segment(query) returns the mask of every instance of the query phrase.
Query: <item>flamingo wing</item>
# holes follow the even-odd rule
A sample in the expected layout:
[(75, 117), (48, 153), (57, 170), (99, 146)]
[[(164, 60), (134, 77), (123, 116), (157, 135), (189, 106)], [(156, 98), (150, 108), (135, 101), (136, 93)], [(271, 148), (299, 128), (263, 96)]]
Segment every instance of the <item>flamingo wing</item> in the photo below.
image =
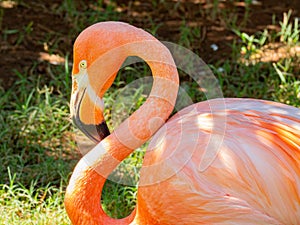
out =
[[(300, 224), (300, 114), (299, 109), (278, 103), (268, 101), (249, 99), (217, 99), (195, 104), (182, 110), (169, 120), (155, 135), (150, 143), (144, 160), (138, 193), (138, 201), (137, 214), (143, 219), (147, 218), (153, 224), (296, 224)], [(201, 168), (201, 162), (209, 161), (205, 169)], [(226, 109), (220, 106), (225, 102)]]

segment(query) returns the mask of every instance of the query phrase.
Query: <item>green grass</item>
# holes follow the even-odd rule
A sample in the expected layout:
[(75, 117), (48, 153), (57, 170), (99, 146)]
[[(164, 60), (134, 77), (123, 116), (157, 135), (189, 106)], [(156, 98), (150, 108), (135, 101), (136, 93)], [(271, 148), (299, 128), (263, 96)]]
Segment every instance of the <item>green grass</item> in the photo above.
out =
[(20, 184), (15, 183), (16, 175), (13, 176), (9, 175), (10, 180), (8, 184), (1, 184), (0, 187), (0, 224), (30, 224), (34, 225), (59, 224), (69, 224), (69, 221), (65, 214), (65, 211), (63, 205), (63, 197), (64, 191), (60, 188), (54, 187), (56, 186), (45, 185), (41, 187), (34, 182), (32, 182), (28, 188)]
[(23, 75), (17, 71), (18, 79), (11, 88), (7, 90), (1, 89), (1, 98), (0, 103), (1, 111), (0, 118), (1, 122), (0, 127), (1, 131), (0, 136), (1, 141), (0, 150), (1, 155), (0, 162), (0, 194), (0, 209), (1, 215), (0, 224), (68, 224), (68, 220), (65, 214), (63, 206), (63, 189), (67, 182), (69, 174), (76, 162), (76, 156), (74, 158), (75, 144), (71, 137), (72, 128), (69, 119), (68, 101), (70, 92), (68, 87), (71, 85), (70, 80), (62, 70), (57, 72), (57, 80), (51, 80), (35, 74), (29, 74)]
[[(64, 191), (73, 168), (80, 157), (74, 138), (75, 129), (71, 124), (69, 117), (69, 101), (71, 88), (70, 69), (68, 63), (68, 57), (71, 53), (66, 51), (65, 55), (66, 65), (57, 65), (43, 64), (47, 69), (47, 74), (40, 74), (38, 68), (39, 62), (34, 62), (31, 68), (23, 71), (15, 71), (17, 78), (12, 87), (5, 89), (0, 86), (0, 155), (0, 224), (69, 224), (63, 205)], [(241, 42), (232, 42), (232, 54), (225, 60), (209, 65), (219, 81), (225, 97), (247, 97), (273, 100), (300, 107), (300, 96), (299, 57), (293, 57), (283, 58), (274, 62), (251, 61), (251, 57), (269, 44), (278, 42), (290, 47), (299, 46), (299, 30), (297, 21), (289, 21), (289, 14), (286, 14), (281, 24), (281, 31), (275, 34), (268, 31), (259, 31), (255, 34), (248, 34), (241, 32), (236, 24), (227, 24), (230, 29), (234, 29)], [(122, 69), (111, 89), (105, 96), (106, 109), (105, 113), (111, 130), (143, 103), (150, 88), (133, 81), (141, 77), (145, 77), (150, 75), (149, 67), (142, 62)], [(125, 175), (123, 182), (132, 184), (129, 186), (108, 181), (105, 186), (102, 198), (103, 207), (108, 214), (116, 218), (124, 217), (130, 213), (135, 205), (137, 174), (142, 161), (145, 145), (140, 150), (133, 153), (114, 173), (113, 181)], [(61, 6), (55, 9), (57, 13), (63, 14), (73, 25), (69, 39), (75, 39), (74, 35), (88, 25), (100, 20), (117, 20), (121, 16), (116, 9), (116, 3), (99, 1), (93, 5), (74, 5), (73, 1), (65, 0)], [(186, 26), (186, 20), (177, 26), (180, 33), (178, 43), (192, 48), (199, 39), (201, 33), (199, 29)], [(199, 90), (198, 85), (180, 72), (182, 88), (187, 92), (194, 102), (204, 100), (204, 95)], [(21, 45), (24, 35), (30, 35), (32, 25), (28, 24), (23, 30), (18, 31), (20, 36), (15, 45)], [(217, 1), (213, 1), (214, 7), (211, 13), (215, 17), (228, 13), (216, 8)], [(157, 24), (153, 22), (149, 31), (154, 34), (163, 22)], [(48, 53), (57, 51), (58, 45), (53, 44)], [(53, 36), (45, 37), (45, 42)], [(9, 35), (7, 30), (2, 35)], [(126, 113), (121, 115), (125, 107)]]

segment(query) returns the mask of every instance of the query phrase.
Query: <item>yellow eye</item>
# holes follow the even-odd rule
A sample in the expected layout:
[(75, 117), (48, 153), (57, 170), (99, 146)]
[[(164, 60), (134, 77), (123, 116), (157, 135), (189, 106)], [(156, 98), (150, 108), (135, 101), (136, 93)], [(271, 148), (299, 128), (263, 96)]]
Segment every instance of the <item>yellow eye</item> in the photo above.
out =
[(79, 69), (86, 69), (87, 68), (87, 64), (86, 60), (82, 60), (79, 64)]

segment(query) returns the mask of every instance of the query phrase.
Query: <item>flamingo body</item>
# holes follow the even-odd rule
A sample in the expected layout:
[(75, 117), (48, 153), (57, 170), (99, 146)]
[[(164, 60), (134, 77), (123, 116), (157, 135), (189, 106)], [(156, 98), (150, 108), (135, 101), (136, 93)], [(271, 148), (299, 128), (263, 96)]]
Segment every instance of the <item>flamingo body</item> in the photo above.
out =
[[(141, 175), (142, 182), (156, 182), (150, 179), (164, 180), (158, 174), (166, 175), (166, 171), (177, 171), (174, 175), (167, 179), (154, 185), (140, 187), (138, 191), (138, 201), (137, 212), (146, 211), (146, 216), (156, 219), (156, 224), (300, 224), (300, 218), (300, 137), (299, 127), (300, 119), (299, 109), (281, 104), (267, 101), (248, 99), (225, 99), (226, 110), (217, 108), (212, 116), (210, 107), (219, 107), (224, 99), (218, 99), (195, 104), (186, 108), (169, 120), (154, 136), (144, 160), (145, 167), (162, 163), (153, 170), (142, 170)], [(210, 166), (204, 171), (200, 171), (199, 166), (204, 153), (213, 134), (223, 138), (218, 154)], [(217, 126), (226, 120), (226, 130)], [(185, 158), (186, 164), (180, 169)], [(144, 204), (139, 205), (141, 199)], [(214, 123), (212, 118), (216, 117)]]
[[(146, 32), (124, 23), (114, 22), (97, 23), (80, 34), (75, 43), (74, 50), (73, 85), (71, 100), (71, 115), (82, 131), (99, 143), (79, 161), (74, 170), (65, 194), (65, 206), (72, 223), (78, 225), (122, 224), (151, 225), (160, 224), (164, 225), (179, 224), (239, 224), (278, 224), (295, 225), (300, 223), (300, 109), (274, 102), (251, 99), (216, 99), (198, 103), (181, 110), (168, 120), (175, 104), (179, 81), (175, 64), (169, 51), (158, 41)], [(152, 90), (146, 102), (109, 135), (102, 112), (104, 105), (102, 101), (103, 95), (112, 83), (119, 68), (127, 57), (132, 55), (139, 56), (149, 64), (154, 78)], [(136, 209), (127, 217), (119, 220), (111, 218), (104, 213), (100, 203), (102, 191), (106, 179), (119, 163), (151, 137), (152, 138), (145, 156), (140, 176)], [(97, 127), (93, 132), (91, 126)], [(105, 132), (99, 132), (103, 127)]]

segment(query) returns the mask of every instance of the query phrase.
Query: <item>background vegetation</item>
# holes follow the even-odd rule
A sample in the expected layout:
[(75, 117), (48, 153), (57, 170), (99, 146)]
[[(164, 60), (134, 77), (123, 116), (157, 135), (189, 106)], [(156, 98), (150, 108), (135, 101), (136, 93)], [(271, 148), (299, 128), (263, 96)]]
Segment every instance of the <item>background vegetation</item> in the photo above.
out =
[[(71, 86), (72, 44), (79, 32), (89, 25), (99, 21), (118, 20), (129, 22), (146, 30), (162, 40), (170, 41), (189, 48), (203, 58), (218, 79), (225, 97), (246, 97), (272, 100), (300, 107), (300, 90), (299, 57), (300, 53), (299, 34), (299, 10), (292, 5), (286, 7), (289, 1), (283, 1), (284, 7), (278, 6), (272, 1), (237, 1), (233, 0), (193, 1), (73, 1), (69, 0), (51, 1), (4, 1), (0, 0), (0, 26), (1, 30), (0, 45), (1, 58), (0, 67), (0, 155), (0, 224), (70, 224), (63, 207), (64, 191), (73, 168), (81, 156), (77, 148), (75, 135), (78, 131), (71, 124), (69, 117), (69, 102)], [(107, 182), (102, 201), (103, 207), (113, 217), (123, 217), (131, 212), (135, 204), (136, 186), (126, 186), (112, 182)], [(113, 86), (105, 96), (106, 110), (106, 117), (112, 130), (120, 122), (112, 116), (112, 108), (123, 110), (124, 105), (114, 105), (115, 99), (125, 85), (140, 77), (150, 74), (149, 68), (142, 62), (122, 69)], [(132, 169), (141, 166), (142, 151), (137, 151), (113, 175), (128, 173), (130, 178), (135, 182), (139, 179)], [(194, 102), (205, 100), (201, 91), (192, 79), (181, 72), (181, 86), (187, 91)], [(130, 107), (133, 111), (142, 103), (146, 95), (141, 89), (137, 89), (131, 100), (135, 103)]]

